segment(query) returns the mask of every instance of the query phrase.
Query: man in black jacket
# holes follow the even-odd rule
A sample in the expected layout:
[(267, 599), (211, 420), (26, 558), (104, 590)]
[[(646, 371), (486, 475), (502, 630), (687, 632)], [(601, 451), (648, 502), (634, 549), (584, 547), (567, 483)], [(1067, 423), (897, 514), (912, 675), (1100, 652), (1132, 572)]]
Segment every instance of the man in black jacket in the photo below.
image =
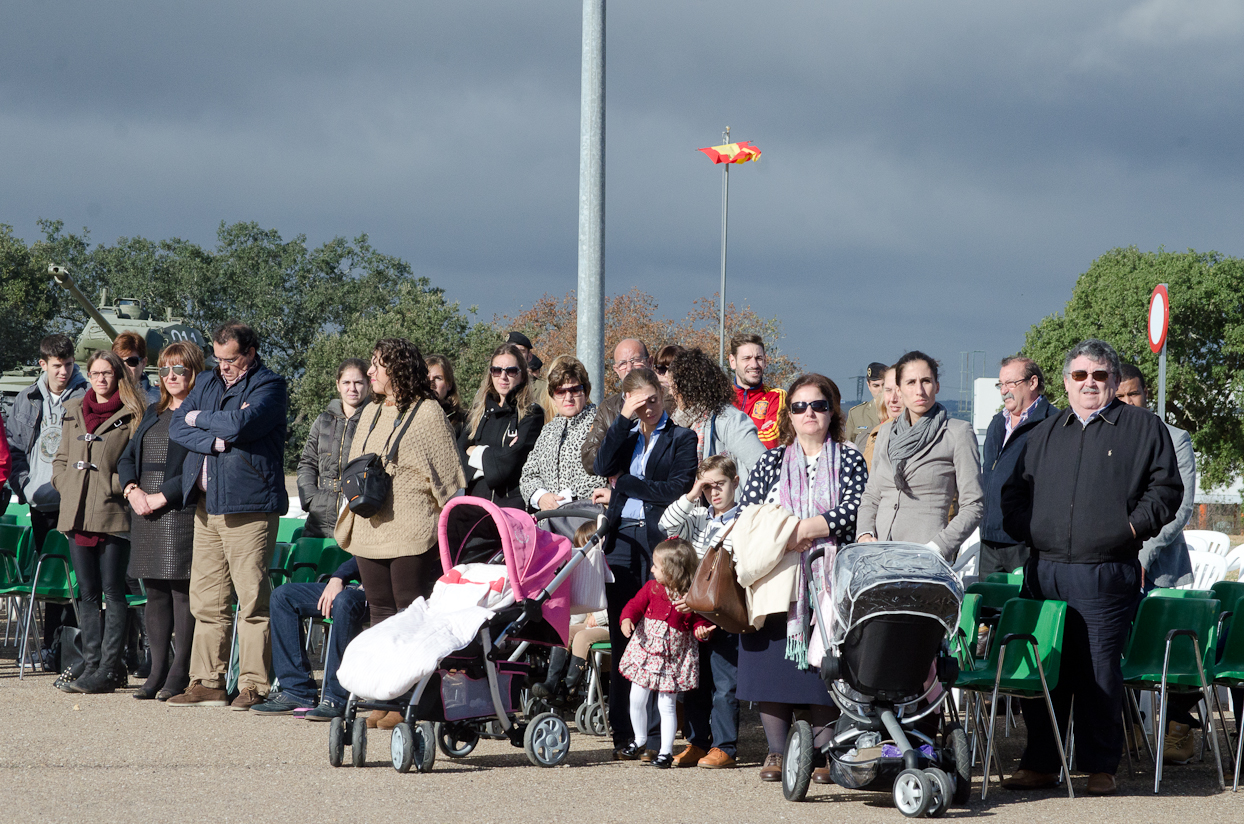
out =
[[(1024, 569), (1026, 594), (1068, 602), (1062, 653), (1062, 669), (1052, 698), (1060, 726), (1065, 730), (1071, 699), (1075, 696), (1076, 760), (1089, 775), (1088, 793), (1101, 796), (1116, 792), (1115, 775), (1123, 746), (1121, 657), (1140, 594), (1141, 574), (1138, 556), (1144, 540), (1154, 536), (1176, 515), (1183, 493), (1174, 446), (1165, 426), (1156, 416), (1115, 399), (1121, 369), (1116, 351), (1103, 341), (1090, 339), (1077, 344), (1066, 356), (1063, 374), (1071, 410), (1048, 418), (1029, 433), (1025, 452), (1002, 490), (1003, 524), (1007, 532), (1027, 542), (1032, 554)], [(1054, 785), (1060, 765), (1056, 740), (1042, 699), (1022, 702), (1029, 739), (1018, 771), (1002, 785), (1009, 789), (1032, 789)]]
[(982, 485), (985, 508), (980, 528), (981, 546), (978, 573), (982, 577), (994, 572), (1011, 572), (1023, 566), (1029, 555), (1028, 548), (1017, 538), (1006, 532), (1002, 523), (1001, 490), (1023, 452), (1028, 434), (1037, 424), (1060, 411), (1043, 397), (1045, 380), (1041, 369), (1034, 361), (1020, 354), (1001, 360), (998, 386), (1005, 407), (992, 419), (986, 435), (982, 458)]

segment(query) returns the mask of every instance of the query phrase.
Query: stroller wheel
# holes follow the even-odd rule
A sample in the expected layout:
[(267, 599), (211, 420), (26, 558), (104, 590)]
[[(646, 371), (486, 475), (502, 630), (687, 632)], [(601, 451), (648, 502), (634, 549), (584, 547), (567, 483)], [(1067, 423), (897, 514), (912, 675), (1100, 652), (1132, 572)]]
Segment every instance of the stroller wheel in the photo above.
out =
[(930, 778), (922, 770), (905, 769), (896, 778), (893, 787), (893, 796), (895, 805), (904, 816), (913, 818), (923, 816), (930, 807), (933, 791)]
[(969, 742), (965, 731), (957, 724), (952, 724), (946, 733), (946, 746), (949, 756), (953, 758), (952, 771), (954, 787), (952, 798), (953, 803), (961, 805), (968, 803), (971, 794), (972, 772), (972, 757)]
[(953, 786), (949, 775), (941, 769), (936, 767), (930, 767), (924, 771), (929, 778), (932, 791), (931, 799), (927, 811), (928, 816), (935, 818), (943, 816), (950, 806), (953, 794)]
[(570, 746), (569, 729), (563, 720), (554, 713), (548, 712), (536, 716), (526, 728), (524, 736), (524, 746), (529, 759), (533, 765), (544, 767), (554, 767), (564, 762), (568, 755)]
[(417, 771), (421, 773), (430, 772), (434, 765), (436, 752), (434, 723), (427, 721), (423, 721), (413, 726), (414, 738), (414, 765)]
[(391, 738), (391, 760), (393, 768), (400, 773), (407, 773), (410, 769), (414, 762), (415, 734), (410, 724), (403, 722), (398, 724), (393, 728)]
[(345, 737), (345, 726), (344, 719), (338, 717), (331, 720), (329, 728), (329, 762), (332, 767), (340, 767), (344, 759)]
[(814, 749), (812, 727), (807, 721), (799, 720), (791, 727), (783, 754), (781, 779), (784, 797), (789, 801), (802, 801), (806, 796), (813, 769), (812, 764)]
[(585, 701), (576, 709), (575, 720), (576, 727), (581, 733), (588, 734), (592, 734), (588, 727), (587, 717), (590, 705)]
[(464, 727), (458, 728), (452, 728), (444, 723), (437, 723), (434, 728), (435, 738), (438, 746), (443, 754), (452, 758), (461, 758), (470, 754), (476, 746), (479, 740), (478, 734)]
[(606, 712), (607, 712), (606, 705), (602, 701), (592, 703), (586, 713), (587, 727), (591, 734), (600, 737), (606, 736), (608, 732)]
[(367, 733), (366, 723), (362, 723), (362, 719), (356, 719), (353, 725), (351, 736), (351, 763), (355, 768), (364, 766), (366, 759)]

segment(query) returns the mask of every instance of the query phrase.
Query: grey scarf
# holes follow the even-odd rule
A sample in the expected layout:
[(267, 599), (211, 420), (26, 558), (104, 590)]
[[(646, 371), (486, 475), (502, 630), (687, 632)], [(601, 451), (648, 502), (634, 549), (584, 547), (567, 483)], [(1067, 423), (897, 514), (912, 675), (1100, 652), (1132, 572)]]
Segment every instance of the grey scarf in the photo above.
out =
[(947, 410), (939, 403), (935, 403), (933, 407), (913, 425), (905, 411), (893, 422), (888, 443), (887, 454), (895, 470), (894, 482), (897, 489), (909, 495), (911, 490), (906, 477), (906, 464), (909, 459), (931, 444), (944, 427), (948, 419)]

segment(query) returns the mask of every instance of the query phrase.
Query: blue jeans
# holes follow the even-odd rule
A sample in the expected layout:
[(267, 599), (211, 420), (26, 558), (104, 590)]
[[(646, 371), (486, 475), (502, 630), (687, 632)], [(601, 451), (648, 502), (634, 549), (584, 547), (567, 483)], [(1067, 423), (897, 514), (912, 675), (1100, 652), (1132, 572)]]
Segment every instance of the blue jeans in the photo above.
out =
[[(302, 620), (322, 617), (317, 605), (326, 585), (319, 583), (286, 583), (273, 591), (270, 601), (270, 626), (272, 649), (272, 664), (282, 692), (312, 708), (318, 703), (318, 693), (305, 648)], [(331, 614), (333, 622), (331, 642), (325, 658), (325, 699), (338, 706), (344, 706), (348, 696), (337, 680), (336, 673), (346, 646), (361, 630), (367, 606), (363, 591), (356, 587), (347, 587), (333, 600)]]
[(739, 703), (736, 694), (738, 679), (739, 636), (716, 628), (708, 641), (699, 643), (699, 686), (684, 695), (684, 710), (689, 729), (689, 743), (706, 750), (713, 745), (733, 758), (737, 753)]

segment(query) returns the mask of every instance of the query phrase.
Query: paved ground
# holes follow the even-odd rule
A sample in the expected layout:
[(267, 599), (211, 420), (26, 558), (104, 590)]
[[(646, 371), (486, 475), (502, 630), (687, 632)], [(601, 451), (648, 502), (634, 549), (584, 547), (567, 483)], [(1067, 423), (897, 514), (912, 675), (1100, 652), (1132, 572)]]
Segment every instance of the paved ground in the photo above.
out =
[[(0, 657), (0, 693), (13, 719), (0, 754), (0, 820), (124, 822), (200, 821), (347, 822), (424, 821), (449, 822), (740, 822), (852, 820), (896, 822), (902, 819), (887, 795), (814, 786), (804, 804), (784, 802), (779, 785), (759, 783), (756, 769), (764, 748), (755, 715), (744, 713), (743, 768), (731, 771), (687, 770), (658, 771), (638, 764), (610, 762), (606, 740), (575, 733), (569, 765), (549, 770), (530, 766), (523, 752), (501, 742), (482, 742), (473, 755), (455, 762), (439, 756), (432, 773), (399, 775), (388, 765), (388, 733), (371, 731), (368, 767), (334, 769), (327, 764), (327, 725), (218, 709), (178, 709), (132, 699), (131, 691), (99, 696), (70, 696), (53, 689), (51, 674), (18, 680), (11, 650)], [(1219, 793), (1210, 765), (1168, 767), (1161, 797), (1152, 796), (1152, 769), (1121, 778), (1122, 796), (1113, 799), (1077, 798), (1051, 791), (1019, 795), (991, 789), (989, 801), (951, 810), (947, 818), (988, 817), (997, 822), (1244, 822), (1244, 794)], [(1017, 738), (1011, 738), (1002, 751), (1009, 760), (1017, 754)]]

